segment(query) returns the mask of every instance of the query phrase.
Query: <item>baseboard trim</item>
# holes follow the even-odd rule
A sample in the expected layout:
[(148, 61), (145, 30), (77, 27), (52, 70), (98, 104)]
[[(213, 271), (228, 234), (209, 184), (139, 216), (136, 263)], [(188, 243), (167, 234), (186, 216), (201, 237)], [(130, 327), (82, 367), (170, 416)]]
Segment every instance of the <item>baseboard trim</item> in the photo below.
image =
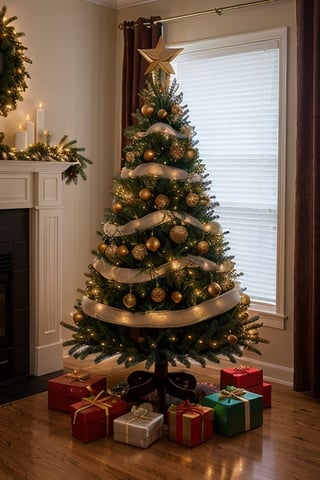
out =
[[(270, 383), (277, 383), (293, 387), (293, 369), (279, 365), (261, 361), (261, 360), (254, 359), (243, 356), (240, 361), (236, 364), (240, 364), (253, 367), (263, 369), (263, 374), (264, 380)], [(222, 357), (219, 364), (208, 363), (207, 368), (212, 368), (216, 370), (219, 370), (223, 368), (230, 368), (234, 365)]]
[(31, 348), (30, 374), (37, 376), (40, 376), (48, 374), (52, 372), (63, 370), (63, 363), (62, 346), (61, 342), (57, 342), (57, 343), (36, 347)]

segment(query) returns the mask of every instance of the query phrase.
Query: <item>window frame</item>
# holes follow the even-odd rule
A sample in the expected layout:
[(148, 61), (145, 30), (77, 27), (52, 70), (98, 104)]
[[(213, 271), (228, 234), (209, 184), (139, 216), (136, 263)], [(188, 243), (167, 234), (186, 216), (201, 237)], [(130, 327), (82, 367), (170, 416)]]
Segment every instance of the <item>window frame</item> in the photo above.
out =
[(278, 185), (277, 210), (277, 253), (276, 276), (276, 300), (275, 305), (261, 302), (251, 302), (250, 311), (251, 315), (258, 315), (265, 326), (284, 330), (286, 317), (285, 310), (285, 258), (285, 227), (286, 223), (285, 212), (286, 184), (286, 116), (287, 86), (287, 26), (240, 34), (170, 45), (169, 47), (184, 49), (173, 63), (173, 69), (177, 63), (197, 54), (198, 59), (211, 53), (213, 56), (224, 55), (230, 53), (257, 50), (274, 46), (279, 47), (279, 74), (278, 135), (278, 175), (277, 179)]

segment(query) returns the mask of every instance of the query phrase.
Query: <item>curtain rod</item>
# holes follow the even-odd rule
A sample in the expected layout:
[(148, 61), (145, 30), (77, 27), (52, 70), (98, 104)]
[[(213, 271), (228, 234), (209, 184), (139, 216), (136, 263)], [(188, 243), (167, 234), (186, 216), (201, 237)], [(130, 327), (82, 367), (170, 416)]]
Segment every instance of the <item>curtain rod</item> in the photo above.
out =
[[(220, 7), (208, 10), (181, 15), (165, 18), (158, 20), (153, 21), (154, 24), (162, 23), (166, 23), (172, 21), (199, 16), (211, 14), (215, 14), (221, 16), (224, 11), (235, 10), (254, 6), (258, 6), (263, 4), (272, 3), (279, 1), (280, 0), (258, 0), (256, 1), (243, 3), (235, 5), (226, 6), (224, 7)], [(121, 30), (124, 28), (124, 24), (120, 23), (118, 28)], [(145, 23), (146, 26), (150, 25), (150, 22)]]

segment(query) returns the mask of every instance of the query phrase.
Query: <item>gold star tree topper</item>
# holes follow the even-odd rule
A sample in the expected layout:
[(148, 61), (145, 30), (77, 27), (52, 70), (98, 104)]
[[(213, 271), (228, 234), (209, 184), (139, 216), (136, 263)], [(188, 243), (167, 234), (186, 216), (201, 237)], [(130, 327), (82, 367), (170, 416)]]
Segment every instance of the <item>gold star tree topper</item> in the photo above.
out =
[(176, 57), (184, 48), (175, 49), (169, 48), (165, 48), (164, 42), (162, 37), (160, 37), (157, 44), (155, 48), (151, 49), (138, 49), (138, 52), (146, 59), (149, 64), (144, 73), (146, 75), (157, 69), (162, 69), (165, 73), (170, 74), (175, 74), (174, 70), (170, 62), (172, 62)]

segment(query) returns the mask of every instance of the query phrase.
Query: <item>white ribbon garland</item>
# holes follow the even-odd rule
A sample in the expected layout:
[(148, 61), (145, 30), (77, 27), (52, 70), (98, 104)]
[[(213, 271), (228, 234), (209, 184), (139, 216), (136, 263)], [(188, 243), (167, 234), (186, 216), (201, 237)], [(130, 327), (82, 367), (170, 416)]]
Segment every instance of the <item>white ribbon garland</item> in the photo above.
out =
[(202, 178), (199, 174), (191, 174), (182, 169), (152, 162), (138, 165), (135, 169), (128, 169), (127, 167), (123, 167), (121, 171), (121, 178), (125, 179), (131, 177), (129, 178), (144, 176), (160, 176), (164, 178), (193, 182), (200, 182)]
[(157, 122), (149, 127), (146, 132), (140, 132), (136, 133), (137, 138), (138, 137), (144, 137), (154, 133), (163, 135), (170, 136), (182, 139), (188, 139), (189, 135), (180, 132), (176, 130), (171, 126), (168, 124), (161, 122)]
[(130, 235), (140, 231), (144, 231), (163, 224), (170, 222), (175, 218), (185, 224), (189, 224), (201, 230), (219, 234), (221, 233), (221, 227), (218, 223), (214, 221), (204, 224), (189, 214), (182, 214), (178, 212), (173, 212), (169, 210), (161, 210), (152, 212), (138, 219), (130, 221), (124, 225), (117, 225), (105, 222), (103, 229), (106, 236), (118, 236)]
[(169, 310), (141, 312), (132, 312), (107, 305), (99, 303), (84, 296), (82, 300), (82, 307), (85, 314), (97, 319), (108, 323), (130, 327), (163, 328), (170, 328), (183, 327), (204, 321), (226, 312), (236, 306), (240, 300), (240, 291), (238, 285), (236, 287), (219, 296), (186, 309), (170, 311)]
[(122, 283), (128, 283), (132, 284), (137, 283), (147, 282), (172, 272), (179, 270), (187, 266), (193, 267), (198, 266), (204, 271), (220, 271), (220, 266), (214, 262), (201, 257), (197, 257), (192, 255), (187, 255), (187, 256), (179, 258), (164, 264), (154, 269), (146, 271), (146, 270), (130, 268), (123, 268), (112, 265), (103, 260), (98, 258), (93, 262), (93, 266), (96, 271), (105, 278), (111, 280)]

